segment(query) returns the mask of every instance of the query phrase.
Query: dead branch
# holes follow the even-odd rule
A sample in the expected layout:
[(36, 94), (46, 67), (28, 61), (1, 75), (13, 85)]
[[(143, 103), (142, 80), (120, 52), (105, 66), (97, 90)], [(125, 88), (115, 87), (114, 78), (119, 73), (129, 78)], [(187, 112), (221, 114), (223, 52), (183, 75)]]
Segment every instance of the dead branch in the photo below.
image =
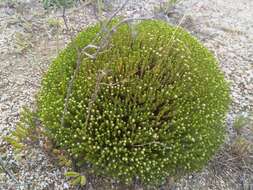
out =
[[(64, 108), (63, 113), (61, 119), (61, 127), (64, 127), (64, 117), (67, 111), (68, 107), (68, 102), (71, 94), (74, 81), (80, 69), (80, 67), (82, 60), (83, 55), (85, 55), (87, 59), (88, 58), (92, 59), (96, 59), (97, 55), (103, 51), (107, 46), (110, 40), (113, 33), (123, 24), (131, 22), (138, 20), (151, 19), (152, 17), (130, 18), (124, 19), (111, 28), (109, 28), (109, 26), (112, 21), (117, 15), (127, 4), (129, 0), (126, 0), (109, 18), (105, 23), (101, 25), (101, 29), (100, 30), (94, 38), (91, 43), (86, 46), (80, 50), (75, 43), (74, 43), (77, 53), (77, 61), (75, 69), (73, 74), (70, 80), (67, 88), (67, 92), (64, 103)], [(65, 13), (65, 9), (64, 7), (62, 15), (67, 31), (70, 32), (70, 27), (69, 29)], [(91, 54), (90, 54), (86, 51), (89, 49), (96, 49), (95, 53)], [(99, 88), (97, 83), (95, 89), (94, 94), (98, 93), (96, 89), (100, 89)], [(101, 39), (96, 46), (95, 42), (99, 39)], [(73, 42), (73, 35), (71, 35), (71, 39)], [(91, 105), (93, 101), (94, 100), (91, 100)], [(102, 22), (98, 16), (98, 19)], [(88, 119), (89, 117), (89, 113), (87, 117)], [(100, 4), (97, 5), (100, 6)], [(100, 9), (100, 7), (97, 8)], [(99, 83), (101, 82), (100, 80)]]
[(85, 126), (89, 125), (88, 124), (89, 119), (92, 107), (92, 105), (95, 101), (97, 97), (98, 93), (100, 89), (100, 84), (103, 78), (107, 75), (108, 71), (107, 71), (102, 70), (98, 72), (96, 81), (94, 93), (91, 96), (91, 98), (88, 105), (88, 112), (85, 123)]

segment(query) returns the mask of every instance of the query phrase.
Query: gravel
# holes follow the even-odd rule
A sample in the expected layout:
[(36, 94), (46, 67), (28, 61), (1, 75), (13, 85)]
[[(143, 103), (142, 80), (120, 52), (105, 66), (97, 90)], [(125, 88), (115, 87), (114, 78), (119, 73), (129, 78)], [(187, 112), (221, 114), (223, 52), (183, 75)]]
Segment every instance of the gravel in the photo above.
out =
[[(60, 11), (47, 12), (42, 8), (41, 4), (35, 0), (20, 0), (15, 2), (9, 1), (4, 1), (0, 3), (0, 119), (0, 146), (6, 149), (5, 153), (0, 153), (8, 159), (12, 170), (21, 183), (36, 182), (36, 186), (32, 189), (52, 189), (52, 184), (55, 183), (55, 189), (70, 189), (63, 175), (65, 169), (58, 168), (52, 164), (42, 149), (33, 148), (23, 154), (24, 159), (17, 159), (13, 153), (11, 148), (4, 143), (3, 137), (7, 135), (14, 129), (19, 119), (19, 115), (20, 111), (23, 106), (32, 106), (34, 103), (34, 97), (40, 85), (40, 81), (42, 76), (52, 59), (62, 47), (64, 47), (69, 38), (65, 31)], [(232, 124), (236, 116), (243, 114), (247, 114), (253, 111), (253, 1), (249, 0), (242, 0), (238, 1), (230, 0), (183, 0), (169, 12), (169, 22), (176, 24), (182, 21), (182, 26), (204, 43), (215, 55), (220, 62), (220, 66), (231, 86), (232, 105), (227, 120), (229, 135), (233, 136), (234, 132), (232, 128)], [(88, 6), (84, 8), (76, 7), (67, 11), (67, 16), (71, 27), (73, 27), (77, 30), (91, 24), (96, 20), (92, 8)], [(154, 7), (159, 14), (160, 6), (163, 1), (151, 0), (140, 0), (138, 1), (131, 1), (129, 5), (123, 10), (123, 14), (129, 16), (145, 16), (153, 14)], [(208, 168), (201, 172), (187, 177), (177, 184), (178, 189), (182, 188), (187, 189), (192, 188), (199, 189), (203, 189), (208, 182), (209, 174)], [(12, 180), (6, 176), (0, 173), (0, 181), (11, 189)], [(60, 27), (56, 28), (49, 25), (50, 18), (59, 21)], [(225, 189), (226, 182), (221, 179), (219, 181), (220, 189)], [(105, 15), (109, 13), (113, 7), (107, 5)], [(216, 187), (209, 187), (209, 189), (216, 189)]]

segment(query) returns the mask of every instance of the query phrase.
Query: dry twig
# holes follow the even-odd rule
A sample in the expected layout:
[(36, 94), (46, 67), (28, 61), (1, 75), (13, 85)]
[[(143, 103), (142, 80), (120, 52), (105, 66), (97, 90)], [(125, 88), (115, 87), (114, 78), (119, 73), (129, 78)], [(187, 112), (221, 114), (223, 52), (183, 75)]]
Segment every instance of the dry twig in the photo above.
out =
[[(138, 20), (145, 20), (155, 18), (153, 17), (128, 18), (124, 19), (111, 28), (110, 29), (110, 24), (111, 24), (113, 20), (118, 14), (127, 4), (129, 0), (126, 0), (108, 19), (104, 24), (101, 19), (98, 17), (98, 21), (99, 20), (101, 24), (101, 28), (90, 44), (89, 44), (80, 50), (74, 42), (75, 47), (76, 45), (77, 56), (77, 60), (75, 69), (73, 75), (72, 75), (67, 88), (67, 93), (65, 98), (64, 107), (63, 113), (61, 119), (61, 127), (64, 127), (64, 117), (67, 111), (68, 107), (68, 102), (71, 94), (74, 81), (79, 71), (83, 57), (86, 59), (96, 59), (98, 54), (100, 53), (106, 48), (110, 41), (112, 34), (116, 32), (119, 27), (123, 24), (132, 22)], [(67, 31), (70, 32), (70, 28), (68, 27), (65, 8), (64, 7), (62, 16), (66, 27)], [(86, 51), (90, 49), (95, 49), (96, 51), (92, 54), (91, 54)], [(96, 91), (97, 87), (99, 90), (99, 88), (96, 83), (94, 93), (98, 93)], [(72, 33), (71, 37), (72, 42), (74, 38)], [(93, 101), (91, 97), (91, 102), (95, 101), (94, 100)], [(94, 43), (98, 41), (98, 44)], [(89, 117), (89, 113), (87, 117), (88, 119)], [(100, 10), (100, 7), (97, 8)], [(86, 123), (88, 120), (87, 118)], [(100, 80), (99, 83), (101, 82)]]

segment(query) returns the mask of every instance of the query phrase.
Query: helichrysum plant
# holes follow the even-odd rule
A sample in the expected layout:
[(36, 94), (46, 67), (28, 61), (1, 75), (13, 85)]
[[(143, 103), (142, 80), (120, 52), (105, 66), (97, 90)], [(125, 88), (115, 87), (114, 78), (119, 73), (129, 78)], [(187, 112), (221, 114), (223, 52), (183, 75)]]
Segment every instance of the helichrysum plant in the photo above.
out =
[[(128, 24), (124, 24), (113, 34), (108, 47), (99, 54), (95, 60), (82, 56), (82, 64), (73, 85), (72, 91), (69, 99), (66, 114), (63, 110), (69, 82), (76, 66), (77, 56), (77, 51), (91, 42), (99, 30), (99, 25), (88, 28), (79, 34), (59, 55), (53, 62), (44, 78), (38, 98), (38, 114), (44, 127), (57, 146), (67, 151), (69, 156), (81, 163), (88, 163), (97, 174), (111, 177), (129, 183), (137, 179), (147, 184), (160, 184), (168, 177), (201, 169), (214, 153), (222, 142), (224, 137), (224, 118), (228, 109), (229, 99), (229, 88), (214, 56), (192, 36), (182, 29), (173, 27), (161, 21), (147, 20), (138, 23), (135, 27), (136, 36), (132, 36), (131, 29)], [(61, 124), (61, 119), (64, 114), (64, 125)]]

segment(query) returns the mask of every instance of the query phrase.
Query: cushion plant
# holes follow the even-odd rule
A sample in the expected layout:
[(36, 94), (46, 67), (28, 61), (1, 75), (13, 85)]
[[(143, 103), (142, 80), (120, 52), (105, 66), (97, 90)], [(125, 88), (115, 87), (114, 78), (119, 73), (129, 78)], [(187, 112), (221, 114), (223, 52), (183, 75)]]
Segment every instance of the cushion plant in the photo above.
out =
[(139, 179), (144, 183), (155, 184), (163, 182), (168, 177), (201, 169), (214, 153), (222, 142), (224, 137), (224, 119), (229, 103), (229, 95), (228, 86), (214, 56), (192, 36), (182, 29), (173, 27), (161, 21), (147, 20), (138, 23), (135, 28), (136, 36), (132, 35), (131, 28), (126, 24), (121, 25), (113, 35), (107, 48), (99, 54), (95, 60), (90, 59), (86, 57), (82, 57), (80, 69), (74, 81), (72, 91), (70, 95), (66, 112), (64, 116), (64, 125), (61, 124), (68, 85), (75, 68), (77, 60), (77, 48), (83, 48), (92, 41), (99, 29), (98, 25), (90, 27), (79, 34), (59, 55), (52, 63), (42, 82), (42, 88), (39, 94), (38, 103), (38, 110), (41, 121), (48, 134), (58, 146), (67, 151), (68, 155), (81, 163), (89, 163), (96, 173), (111, 177), (126, 182), (130, 182), (135, 179)]

